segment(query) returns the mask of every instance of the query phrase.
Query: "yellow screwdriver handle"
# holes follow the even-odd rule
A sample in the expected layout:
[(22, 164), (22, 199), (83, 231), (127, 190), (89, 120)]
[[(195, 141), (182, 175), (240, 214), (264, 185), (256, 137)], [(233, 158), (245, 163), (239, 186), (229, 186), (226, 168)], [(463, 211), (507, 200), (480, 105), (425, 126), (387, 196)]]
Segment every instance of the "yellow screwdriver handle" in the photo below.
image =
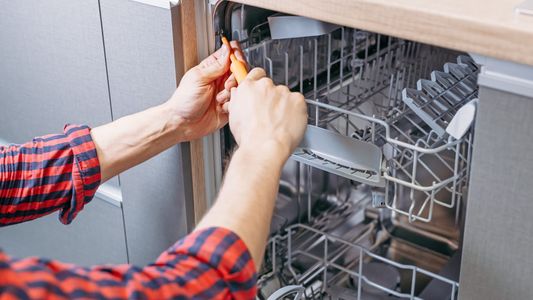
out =
[(246, 77), (248, 73), (246, 66), (242, 61), (238, 60), (234, 54), (229, 42), (226, 37), (222, 36), (221, 39), (223, 44), (229, 49), (230, 53), (230, 59), (231, 61), (230, 70), (235, 77), (237, 81), (237, 83), (241, 83)]
[(230, 69), (231, 71), (234, 75), (237, 81), (237, 83), (241, 83), (246, 77), (248, 73), (246, 67), (243, 62), (237, 59), (234, 54), (230, 55), (231, 62)]

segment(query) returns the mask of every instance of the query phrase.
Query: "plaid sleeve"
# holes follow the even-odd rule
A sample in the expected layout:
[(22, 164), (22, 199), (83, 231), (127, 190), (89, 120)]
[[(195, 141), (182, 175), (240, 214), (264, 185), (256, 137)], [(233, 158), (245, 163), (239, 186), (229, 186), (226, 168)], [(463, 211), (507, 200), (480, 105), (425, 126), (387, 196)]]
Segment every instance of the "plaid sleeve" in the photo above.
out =
[(35, 258), (19, 260), (10, 259), (0, 252), (0, 298), (32, 299), (55, 298), (68, 299), (79, 298), (118, 299), (254, 299), (256, 294), (256, 276), (254, 264), (244, 242), (235, 234), (223, 228), (208, 228), (194, 233), (184, 238), (160, 256), (155, 263), (142, 268), (129, 265), (105, 266), (86, 268)]
[(70, 223), (74, 218), (93, 197), (100, 183), (100, 169), (96, 150), (90, 134), (90, 128), (86, 126), (66, 125), (63, 134), (50, 135), (34, 138), (31, 142), (21, 145), (12, 145), (0, 148), (0, 226), (19, 223), (37, 218), (51, 213), (60, 209), (60, 221), (65, 224)]

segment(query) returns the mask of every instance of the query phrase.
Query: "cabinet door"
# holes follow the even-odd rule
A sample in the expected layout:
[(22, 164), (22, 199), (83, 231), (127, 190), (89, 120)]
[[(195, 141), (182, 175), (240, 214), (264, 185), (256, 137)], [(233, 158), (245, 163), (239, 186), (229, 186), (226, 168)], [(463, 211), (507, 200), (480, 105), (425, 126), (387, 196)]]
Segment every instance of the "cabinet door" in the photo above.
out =
[[(112, 121), (99, 6), (99, 1), (66, 0), (32, 1), (16, 1), (0, 0), (0, 142), (21, 143), (39, 135), (61, 132), (65, 123), (87, 124), (94, 126)], [(121, 206), (114, 206), (95, 199), (78, 216), (71, 226), (62, 226), (57, 219), (57, 213), (36, 221), (0, 229), (0, 247), (17, 256), (34, 255), (45, 256), (82, 264), (127, 262)], [(118, 180), (114, 178), (105, 184), (118, 188)]]
[(65, 226), (59, 222), (57, 213), (28, 222), (6, 227), (0, 229), (0, 246), (11, 256), (20, 258), (31, 256), (44, 257), (87, 266), (95, 264), (122, 263), (127, 263), (126, 246), (121, 208), (99, 198), (94, 198), (75, 219), (72, 224)]
[(32, 1), (18, 1), (0, 0), (0, 121), (0, 138), (10, 142), (20, 143), (39, 135), (61, 132), (65, 123), (80, 123), (94, 126), (111, 121), (111, 111), (109, 100), (104, 52), (98, 1), (64, 0)]
[[(166, 3), (166, 5), (157, 6), (130, 0), (100, 0), (109, 79), (110, 95), (114, 117), (118, 118), (162, 103), (168, 99), (174, 91), (180, 76), (176, 73), (176, 66), (182, 64), (181, 59), (174, 49), (174, 30), (179, 30), (173, 23), (173, 15), (179, 7), (171, 7), (169, 1), (142, 1), (152, 3)], [(138, 166), (121, 174), (120, 179), (123, 198), (124, 217), (129, 257), (132, 264), (143, 264), (151, 262), (163, 251), (188, 232), (186, 203), (190, 198), (190, 162), (187, 145), (174, 147)]]

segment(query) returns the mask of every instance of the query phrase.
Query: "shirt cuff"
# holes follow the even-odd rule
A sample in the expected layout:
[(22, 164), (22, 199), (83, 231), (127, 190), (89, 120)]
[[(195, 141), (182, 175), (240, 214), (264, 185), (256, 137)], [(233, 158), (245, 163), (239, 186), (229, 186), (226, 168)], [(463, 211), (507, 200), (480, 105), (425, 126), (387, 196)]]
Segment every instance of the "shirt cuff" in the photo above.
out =
[(64, 128), (64, 133), (68, 140), (70, 145), (74, 160), (72, 172), (72, 176), (73, 190), (71, 199), (60, 212), (60, 221), (65, 224), (69, 224), (83, 208), (85, 204), (91, 201), (100, 184), (101, 178), (100, 166), (95, 146), (90, 133), (90, 127), (83, 125), (73, 125), (67, 124)]
[(207, 264), (212, 268), (217, 270), (229, 290), (232, 299), (254, 299), (257, 293), (256, 288), (257, 275), (255, 266), (247, 247), (243, 241), (234, 233), (226, 228), (214, 227), (193, 232), (178, 242), (166, 252), (160, 256), (157, 263), (164, 263), (178, 256), (186, 255), (195, 259), (202, 263)]

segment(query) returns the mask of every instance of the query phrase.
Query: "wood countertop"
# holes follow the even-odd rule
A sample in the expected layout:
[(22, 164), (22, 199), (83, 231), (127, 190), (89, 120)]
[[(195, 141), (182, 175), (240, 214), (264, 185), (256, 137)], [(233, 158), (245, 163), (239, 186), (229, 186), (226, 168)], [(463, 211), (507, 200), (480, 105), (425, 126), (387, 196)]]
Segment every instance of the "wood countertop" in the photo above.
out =
[(290, 14), (299, 15), (347, 26), (462, 51), (474, 53), (524, 64), (533, 65), (533, 15), (518, 14), (514, 8), (524, 0), (442, 0), (436, 1), (416, 0), (234, 0), (234, 1)]

